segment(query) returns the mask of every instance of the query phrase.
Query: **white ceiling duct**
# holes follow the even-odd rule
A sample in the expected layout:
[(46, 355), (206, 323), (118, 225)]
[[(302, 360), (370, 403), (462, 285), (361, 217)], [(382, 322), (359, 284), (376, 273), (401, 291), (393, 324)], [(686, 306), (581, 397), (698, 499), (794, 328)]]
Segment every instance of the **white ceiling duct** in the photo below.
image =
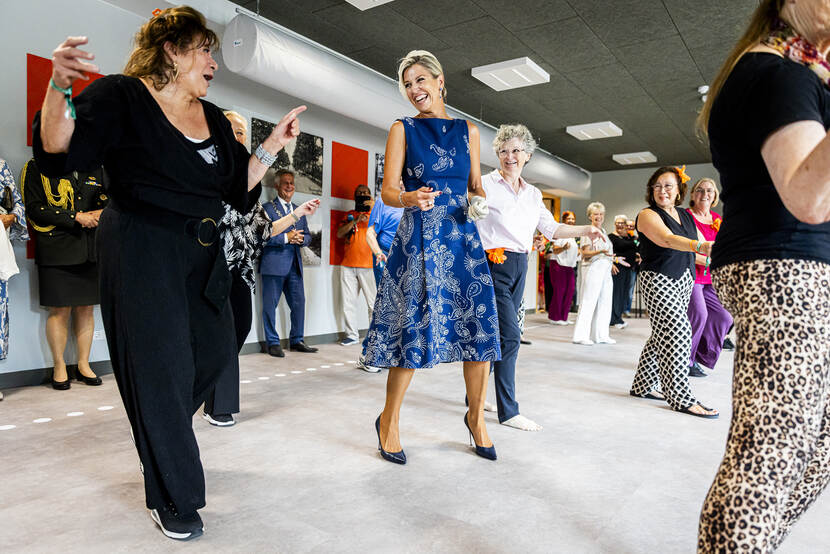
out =
[[(222, 57), (228, 69), (249, 79), (329, 110), (383, 129), (388, 129), (395, 119), (413, 113), (415, 109), (400, 95), (396, 81), (275, 24), (241, 14), (230, 21), (224, 31), (222, 43)], [(581, 195), (587, 192), (590, 186), (590, 174), (583, 169), (538, 149), (522, 174), (527, 180), (547, 188), (555, 188)], [(481, 162), (498, 168), (498, 161), (491, 145), (495, 134), (493, 127), (448, 106), (448, 115), (474, 121), (479, 126), (481, 138)]]

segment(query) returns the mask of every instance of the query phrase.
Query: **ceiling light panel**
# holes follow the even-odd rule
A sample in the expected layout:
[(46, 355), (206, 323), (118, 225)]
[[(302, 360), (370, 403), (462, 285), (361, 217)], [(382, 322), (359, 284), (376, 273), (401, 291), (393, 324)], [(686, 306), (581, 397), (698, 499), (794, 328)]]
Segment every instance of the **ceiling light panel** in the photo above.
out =
[(566, 132), (581, 141), (588, 140), (602, 139), (620, 136), (623, 134), (623, 130), (610, 121), (597, 122), (587, 124), (568, 126), (566, 128)]
[(652, 163), (658, 161), (655, 155), (649, 151), (642, 151), (644, 152), (639, 152), (619, 154), (612, 155), (612, 160), (621, 165), (628, 165), (648, 163)]
[(350, 4), (363, 11), (393, 1), (391, 0), (345, 0)]
[(472, 68), (472, 76), (497, 91), (502, 91), (550, 82), (550, 75), (535, 63), (527, 57), (515, 59)]

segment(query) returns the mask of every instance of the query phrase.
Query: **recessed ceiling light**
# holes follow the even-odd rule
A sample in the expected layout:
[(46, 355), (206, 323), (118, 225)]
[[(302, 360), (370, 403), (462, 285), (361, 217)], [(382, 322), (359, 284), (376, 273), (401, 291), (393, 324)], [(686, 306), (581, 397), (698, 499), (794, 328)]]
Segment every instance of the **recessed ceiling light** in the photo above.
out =
[(550, 75), (535, 63), (527, 57), (514, 59), (472, 68), (471, 75), (497, 91), (501, 91), (550, 82)]
[(345, 0), (350, 4), (356, 7), (362, 11), (393, 1), (391, 0)]
[(647, 163), (651, 163), (657, 161), (657, 159), (655, 155), (649, 151), (642, 151), (644, 152), (639, 152), (619, 154), (614, 154), (611, 158), (620, 165), (627, 165)]
[(608, 120), (602, 122), (598, 122), (586, 124), (569, 126), (566, 127), (566, 132), (579, 140), (591, 140), (622, 136), (623, 130)]

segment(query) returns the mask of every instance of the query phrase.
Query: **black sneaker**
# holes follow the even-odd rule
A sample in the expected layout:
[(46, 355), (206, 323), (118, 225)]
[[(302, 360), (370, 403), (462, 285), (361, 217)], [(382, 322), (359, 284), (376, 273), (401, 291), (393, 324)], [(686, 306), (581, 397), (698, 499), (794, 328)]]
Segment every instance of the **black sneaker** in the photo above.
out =
[(184, 541), (192, 539), (202, 535), (204, 530), (204, 525), (198, 513), (194, 511), (190, 514), (185, 515), (179, 514), (176, 512), (163, 508), (158, 510), (154, 509), (150, 510), (151, 517), (166, 536), (172, 539)]
[(221, 427), (228, 426), (232, 426), (235, 424), (235, 420), (231, 414), (211, 414), (205, 412), (202, 417), (212, 425)]
[(697, 362), (689, 366), (689, 377), (706, 377), (707, 375), (701, 368)]
[(724, 341), (722, 346), (723, 350), (732, 351), (735, 349), (735, 345), (731, 340), (731, 339), (727, 337)]

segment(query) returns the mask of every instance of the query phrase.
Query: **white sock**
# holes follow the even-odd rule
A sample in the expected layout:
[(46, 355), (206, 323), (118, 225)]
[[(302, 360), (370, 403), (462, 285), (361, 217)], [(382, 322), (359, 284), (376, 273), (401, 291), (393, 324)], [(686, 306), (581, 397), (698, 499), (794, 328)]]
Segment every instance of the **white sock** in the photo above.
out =
[(538, 431), (542, 429), (542, 426), (527, 418), (519, 414), (503, 422), (502, 425), (504, 425), (526, 431)]

